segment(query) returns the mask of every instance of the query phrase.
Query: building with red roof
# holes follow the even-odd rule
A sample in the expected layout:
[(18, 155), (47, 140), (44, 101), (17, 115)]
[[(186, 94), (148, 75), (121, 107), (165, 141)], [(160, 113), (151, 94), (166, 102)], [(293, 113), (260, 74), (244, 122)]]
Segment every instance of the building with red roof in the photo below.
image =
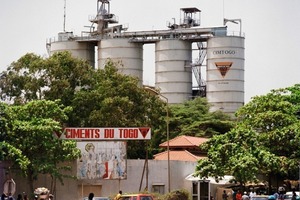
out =
[[(208, 141), (209, 140), (208, 138), (198, 137), (188, 136), (182, 135), (169, 140), (169, 151), (170, 160), (185, 161), (193, 161), (197, 162), (200, 159), (206, 158), (206, 152), (200, 151), (202, 150), (198, 147), (202, 144)], [(154, 160), (168, 160), (168, 153), (169, 152), (165, 151), (154, 155)], [(163, 148), (167, 149), (168, 145), (167, 141), (159, 145), (162, 149)]]

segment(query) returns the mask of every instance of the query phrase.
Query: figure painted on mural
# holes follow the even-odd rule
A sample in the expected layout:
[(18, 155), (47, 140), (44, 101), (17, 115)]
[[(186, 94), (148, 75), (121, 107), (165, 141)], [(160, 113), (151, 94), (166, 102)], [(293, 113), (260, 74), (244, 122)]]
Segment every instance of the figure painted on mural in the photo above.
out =
[(92, 179), (96, 178), (96, 158), (95, 147), (93, 143), (87, 143), (85, 147), (86, 151), (88, 152), (87, 169), (87, 177), (88, 179)]
[(126, 147), (126, 142), (105, 142), (101, 143), (93, 142), (89, 142), (87, 143), (81, 143), (77, 144), (79, 149), (81, 149), (81, 158), (77, 162), (77, 177), (80, 179), (121, 179), (126, 178), (126, 154), (127, 156)]

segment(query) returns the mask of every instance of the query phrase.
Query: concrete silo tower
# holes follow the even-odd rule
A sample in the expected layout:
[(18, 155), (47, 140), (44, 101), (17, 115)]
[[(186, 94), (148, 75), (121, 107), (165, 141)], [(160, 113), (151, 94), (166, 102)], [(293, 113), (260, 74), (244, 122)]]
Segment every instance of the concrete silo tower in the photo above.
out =
[[(119, 72), (139, 79), (140, 87), (143, 83), (143, 49), (145, 44), (155, 44), (155, 63), (153, 63), (153, 68), (155, 65), (155, 86), (163, 96), (167, 98), (169, 103), (173, 104), (182, 103), (193, 98), (197, 95), (207, 98), (208, 102), (212, 105), (211, 110), (213, 111), (220, 110), (226, 113), (232, 114), (240, 107), (244, 105), (244, 55), (245, 51), (244, 46), (244, 38), (240, 30), (239, 34), (231, 34), (227, 29), (226, 22), (234, 22), (231, 20), (224, 20), (223, 26), (217, 27), (200, 27), (200, 10), (194, 7), (181, 8), (181, 17), (180, 22), (176, 25), (175, 20), (167, 25), (169, 29), (161, 30), (137, 31), (129, 32), (126, 27), (118, 24), (118, 17), (111, 13), (110, 4), (110, 0), (97, 0), (97, 14), (89, 19), (91, 23), (90, 30), (79, 36), (74, 36), (73, 33), (65, 32), (59, 33), (58, 39), (51, 41), (47, 44), (51, 54), (55, 52), (67, 50), (71, 52), (73, 56), (88, 60), (94, 66), (97, 58), (98, 68), (103, 68), (108, 60), (119, 63), (118, 68)], [(198, 58), (194, 59), (194, 50), (199, 51)], [(194, 79), (197, 83), (197, 86), (194, 85)], [(94, 52), (97, 46), (97, 53)], [(193, 80), (193, 73), (195, 77)]]
[(167, 97), (170, 103), (181, 103), (191, 98), (192, 94), (192, 74), (191, 67), (189, 67), (189, 64), (192, 60), (192, 46), (190, 42), (176, 39), (165, 39), (167, 40), (162, 40), (156, 43), (155, 48), (155, 86), (161, 90), (161, 94)]
[(120, 72), (124, 74), (133, 76), (139, 79), (141, 85), (143, 81), (143, 44), (139, 43), (130, 43), (128, 38), (114, 37), (122, 32), (120, 31), (127, 30), (122, 25), (108, 26), (111, 24), (115, 24), (119, 22), (116, 16), (110, 12), (110, 4), (109, 0), (98, 0), (97, 5), (98, 9), (97, 16), (91, 20), (92, 23), (97, 24), (97, 31), (92, 34), (99, 36), (98, 37), (99, 39), (97, 44), (98, 48), (98, 67), (103, 68), (108, 60), (109, 59), (117, 63), (119, 63), (118, 68)]
[[(63, 51), (67, 51), (71, 52), (72, 56), (76, 57), (77, 58), (87, 60), (91, 66), (95, 67), (95, 49), (96, 43), (94, 42), (87, 42), (81, 41), (82, 39), (76, 36), (74, 36), (73, 32), (67, 32), (65, 29), (65, 22), (66, 14), (64, 14), (64, 28), (63, 32), (58, 33), (58, 37), (53, 39), (48, 40), (46, 45), (49, 55), (51, 55), (57, 52)], [(65, 5), (64, 9), (66, 9), (66, 2), (65, 0)]]
[[(155, 43), (155, 87), (160, 89), (161, 94), (168, 98), (168, 102), (172, 104), (181, 103), (192, 98), (192, 69), (190, 65), (192, 62), (192, 42), (190, 36), (186, 31), (190, 28), (196, 27), (200, 25), (200, 10), (196, 8), (193, 7), (189, 8), (181, 8), (181, 18), (179, 24), (169, 23), (168, 26), (171, 29), (168, 36), (161, 37), (161, 39)], [(191, 33), (192, 36), (195, 33)]]
[(62, 33), (58, 33), (58, 38), (51, 41), (47, 43), (48, 53), (49, 51), (50, 55), (55, 54), (53, 53), (63, 51), (67, 51), (71, 52), (72, 56), (82, 59), (87, 60), (91, 66), (95, 66), (95, 43), (78, 42), (75, 38), (72, 32), (60, 32)]
[(207, 42), (207, 66), (206, 95), (208, 102), (212, 104), (212, 111), (221, 110), (226, 113), (232, 114), (240, 107), (244, 105), (244, 86), (245, 56), (244, 39), (240, 30), (239, 34), (234, 34), (228, 33), (223, 36), (217, 36), (209, 38)]

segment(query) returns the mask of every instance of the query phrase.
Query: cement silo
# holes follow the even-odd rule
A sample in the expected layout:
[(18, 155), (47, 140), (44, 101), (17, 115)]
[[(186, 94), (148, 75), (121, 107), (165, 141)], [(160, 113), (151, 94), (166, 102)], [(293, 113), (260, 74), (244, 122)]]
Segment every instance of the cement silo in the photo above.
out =
[(85, 60), (89, 62), (91, 66), (95, 67), (95, 44), (90, 42), (82, 42), (74, 40), (74, 37), (72, 33), (68, 32), (63, 32), (58, 34), (58, 38), (50, 43), (47, 44), (51, 55), (56, 52), (67, 51), (71, 52), (72, 56), (78, 58)]
[[(50, 41), (47, 45), (51, 54), (58, 51), (62, 51), (66, 50), (72, 52), (72, 56), (88, 60), (94, 67), (96, 58), (98, 68), (103, 69), (106, 63), (109, 59), (116, 63), (120, 73), (136, 77), (139, 81), (141, 87), (143, 83), (143, 56), (145, 44), (155, 44), (155, 88), (160, 90), (160, 94), (167, 98), (169, 103), (173, 104), (182, 103), (199, 95), (206, 97), (208, 102), (212, 105), (212, 111), (220, 110), (226, 113), (233, 113), (244, 104), (244, 37), (241, 36), (241, 19), (224, 19), (224, 24), (220, 27), (200, 27), (200, 10), (194, 7), (181, 8), (183, 18), (177, 24), (175, 18), (170, 22), (166, 23), (169, 29), (165, 30), (151, 30), (127, 32), (127, 26), (119, 24), (117, 16), (110, 12), (110, 0), (97, 0), (97, 14), (89, 18), (91, 24), (88, 31), (82, 31), (81, 36), (75, 36), (70, 32), (65, 32), (59, 33), (58, 40)], [(240, 23), (240, 36), (228, 36), (226, 22)], [(193, 73), (197, 82), (193, 94)], [(197, 43), (197, 49), (192, 48), (193, 43)], [(191, 57), (197, 53), (198, 58), (194, 59)], [(95, 46), (97, 46), (97, 52), (95, 57)], [(202, 73), (202, 69), (206, 69), (206, 73)]]
[(102, 39), (98, 44), (98, 64), (99, 68), (103, 68), (108, 59), (110, 59), (118, 64), (119, 62), (118, 67), (119, 71), (123, 74), (130, 75), (138, 78), (141, 84), (143, 80), (143, 44), (139, 43), (129, 43), (128, 39), (116, 38), (111, 39)]
[(230, 36), (226, 36), (222, 37), (213, 37), (208, 39), (207, 52), (207, 78), (206, 82), (207, 86), (206, 90), (207, 92), (207, 98), (208, 102), (212, 104), (212, 111), (220, 110), (226, 113), (232, 114), (240, 107), (244, 105), (244, 37)]
[(157, 42), (155, 46), (155, 87), (161, 90), (160, 93), (167, 98), (169, 103), (181, 103), (191, 98), (192, 94), (192, 71), (190, 65), (192, 58), (192, 46), (190, 41), (186, 41), (177, 39), (168, 39), (166, 40), (162, 40)]

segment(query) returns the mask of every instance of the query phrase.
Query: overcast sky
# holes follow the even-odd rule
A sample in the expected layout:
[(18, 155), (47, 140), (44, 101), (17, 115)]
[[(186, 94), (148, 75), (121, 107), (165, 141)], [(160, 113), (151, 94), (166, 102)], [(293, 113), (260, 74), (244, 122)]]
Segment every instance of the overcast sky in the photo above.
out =
[[(129, 31), (167, 29), (166, 22), (175, 18), (179, 23), (180, 15), (180, 8), (189, 7), (198, 7), (201, 11), (201, 27), (223, 26), (223, 17), (230, 19), (241, 19), (242, 30), (245, 34), (245, 102), (249, 101), (251, 97), (268, 93), (272, 89), (291, 86), (300, 82), (300, 0), (165, 0), (159, 1), (131, 0), (111, 0), (111, 12), (119, 17), (119, 23), (129, 25)], [(57, 37), (57, 33), (63, 31), (64, 17), (64, 0), (0, 0), (0, 71), (5, 70), (9, 64), (15, 61), (28, 52), (32, 52), (38, 55), (47, 57), (46, 40), (53, 37)], [(75, 35), (80, 35), (82, 31), (89, 30), (83, 26), (90, 25), (88, 18), (96, 14), (97, 0), (66, 0), (66, 31), (73, 31)], [(154, 45), (144, 45), (144, 64), (144, 83), (154, 85)], [(228, 24), (228, 31), (240, 31), (240, 24)]]

